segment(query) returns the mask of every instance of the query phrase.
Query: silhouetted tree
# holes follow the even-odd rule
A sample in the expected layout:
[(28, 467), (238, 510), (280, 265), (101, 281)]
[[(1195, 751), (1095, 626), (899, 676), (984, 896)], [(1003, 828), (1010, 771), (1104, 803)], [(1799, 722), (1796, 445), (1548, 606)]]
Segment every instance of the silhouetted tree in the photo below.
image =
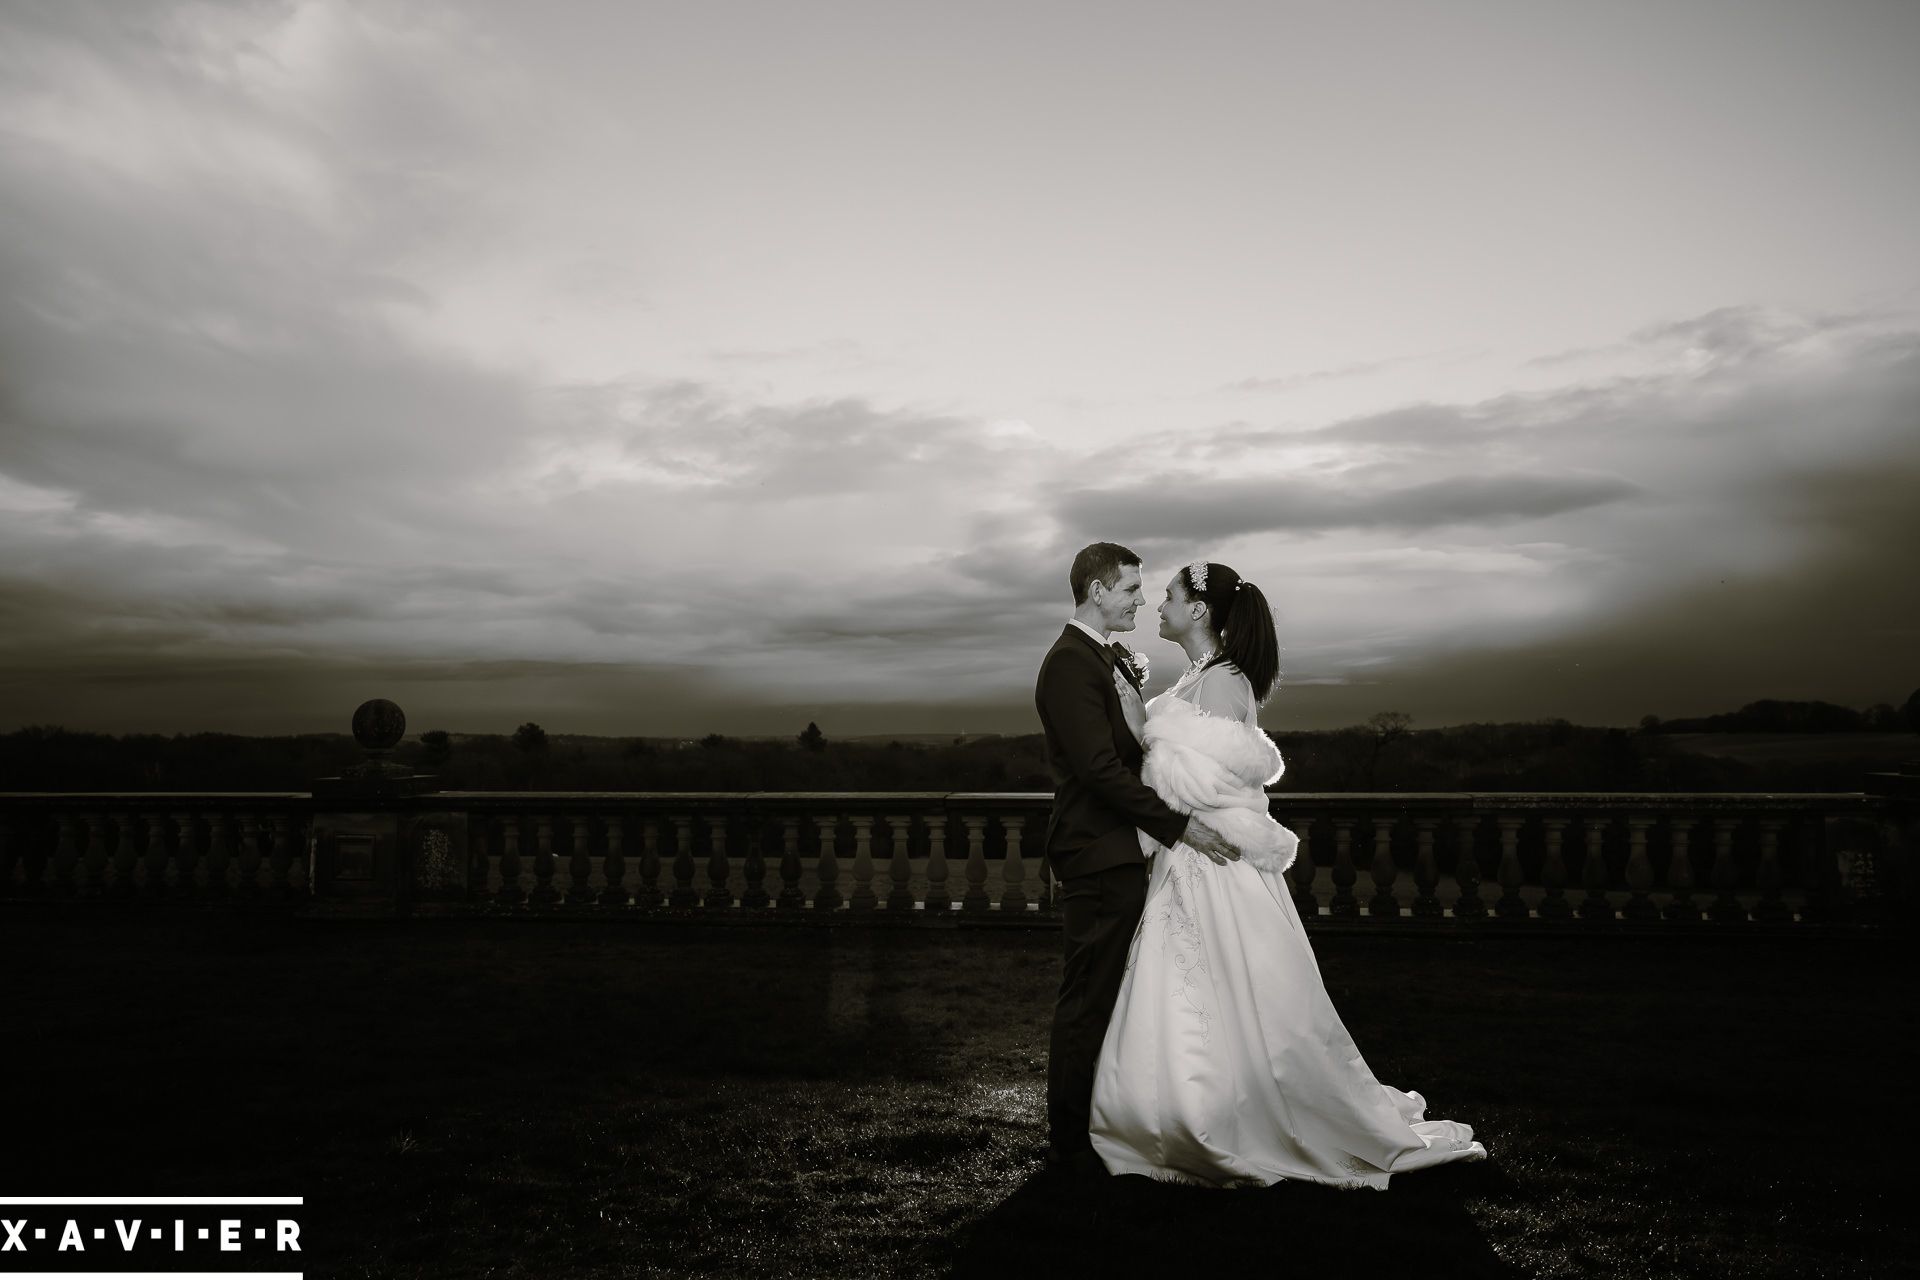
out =
[(526, 722), (517, 728), (512, 735), (512, 744), (521, 751), (530, 754), (545, 751), (548, 745), (548, 736), (545, 730), (535, 722)]
[(1880, 703), (1869, 707), (1864, 713), (1865, 727), (1871, 732), (1899, 732), (1905, 728), (1906, 720), (1904, 712), (1888, 703)]
[(1408, 734), (1411, 730), (1412, 718), (1409, 714), (1397, 711), (1383, 711), (1370, 716), (1364, 726), (1374, 736), (1366, 773), (1367, 786), (1372, 786), (1376, 766), (1380, 755), (1386, 746)]
[(1642, 717), (1639, 723), (1640, 732), (1647, 734), (1656, 734), (1660, 732), (1662, 723), (1661, 718), (1656, 715), (1649, 714)]
[(810, 721), (803, 732), (798, 737), (798, 742), (803, 749), (810, 751), (822, 751), (826, 744), (825, 736), (816, 723)]
[(1903, 710), (1908, 729), (1914, 732), (1920, 732), (1920, 690), (1916, 690), (1909, 698), (1904, 705)]
[(423, 762), (436, 765), (443, 764), (449, 759), (451, 747), (451, 738), (449, 732), (441, 730), (423, 732), (419, 737), (423, 747)]

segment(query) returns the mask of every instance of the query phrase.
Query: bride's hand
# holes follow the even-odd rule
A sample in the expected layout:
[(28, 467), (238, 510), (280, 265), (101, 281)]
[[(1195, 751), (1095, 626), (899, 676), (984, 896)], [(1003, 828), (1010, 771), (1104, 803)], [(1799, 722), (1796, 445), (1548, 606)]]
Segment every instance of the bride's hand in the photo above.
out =
[(1146, 715), (1139, 693), (1125, 677), (1116, 671), (1115, 680), (1125, 721), (1130, 732), (1137, 741), (1144, 745)]

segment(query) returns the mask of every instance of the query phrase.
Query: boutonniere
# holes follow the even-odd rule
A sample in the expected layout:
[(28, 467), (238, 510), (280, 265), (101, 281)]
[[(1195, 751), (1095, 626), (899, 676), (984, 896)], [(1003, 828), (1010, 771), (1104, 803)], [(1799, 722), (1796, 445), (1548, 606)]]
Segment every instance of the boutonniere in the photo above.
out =
[(1123, 671), (1129, 681), (1137, 690), (1143, 687), (1149, 671), (1149, 662), (1145, 655), (1126, 646), (1115, 642), (1117, 668)]

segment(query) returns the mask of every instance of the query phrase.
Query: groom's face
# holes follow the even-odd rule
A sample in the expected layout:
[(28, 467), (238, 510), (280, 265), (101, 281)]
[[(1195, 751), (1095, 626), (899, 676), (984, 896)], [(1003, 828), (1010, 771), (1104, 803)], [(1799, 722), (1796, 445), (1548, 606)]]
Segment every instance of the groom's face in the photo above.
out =
[(1145, 603), (1139, 566), (1123, 566), (1114, 585), (1108, 588), (1097, 580), (1093, 585), (1105, 630), (1112, 632), (1131, 631), (1134, 627), (1135, 612)]

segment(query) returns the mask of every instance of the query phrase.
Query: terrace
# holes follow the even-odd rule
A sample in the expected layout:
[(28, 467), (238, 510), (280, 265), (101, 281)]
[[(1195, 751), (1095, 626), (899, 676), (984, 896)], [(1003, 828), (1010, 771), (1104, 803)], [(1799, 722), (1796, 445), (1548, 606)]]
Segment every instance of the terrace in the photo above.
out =
[(14, 1184), (184, 1194), (303, 1194), (313, 1226), (306, 1269), (324, 1276), (947, 1275), (1333, 1270), (1352, 1275), (1855, 1276), (1902, 1266), (1917, 1242), (1890, 1202), (1898, 1151), (1861, 1095), (1894, 1078), (1913, 1015), (1895, 976), (1911, 918), (1912, 783), (1893, 776), (1856, 795), (1275, 794), (1273, 813), (1304, 837), (1292, 885), (1335, 1000), (1381, 1079), (1425, 1092), (1436, 1113), (1474, 1123), (1493, 1159), (1400, 1179), (1385, 1196), (1292, 1186), (1227, 1195), (1121, 1179), (1099, 1189), (1057, 1184), (1041, 1171), (1045, 1034), (1057, 963), (1053, 885), (1038, 854), (1048, 797), (1027, 794), (439, 792), (383, 762), (376, 738), (363, 768), (300, 793), (0, 794), (0, 912), (15, 1045), (0, 1082), (15, 1103), (3, 1171)]

